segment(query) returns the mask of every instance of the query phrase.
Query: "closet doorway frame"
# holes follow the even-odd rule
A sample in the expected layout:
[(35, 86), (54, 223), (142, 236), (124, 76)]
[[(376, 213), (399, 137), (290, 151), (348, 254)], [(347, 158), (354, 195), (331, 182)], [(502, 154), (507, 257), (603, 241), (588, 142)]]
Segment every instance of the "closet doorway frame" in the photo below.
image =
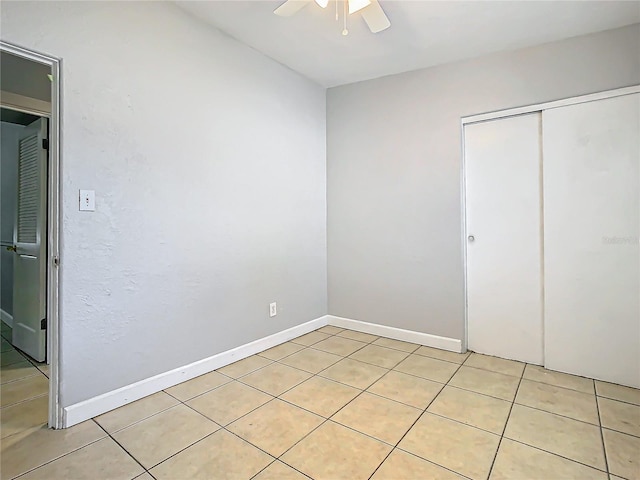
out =
[[(595, 101), (622, 96), (640, 93), (640, 85), (625, 87), (572, 97), (558, 100), (501, 110), (461, 117), (460, 129), (461, 153), (461, 172), (460, 183), (461, 187), (462, 225), (462, 241), (464, 293), (464, 336), (462, 340), (462, 352), (466, 352), (468, 348), (468, 295), (467, 254), (468, 238), (466, 211), (466, 187), (465, 140), (465, 126), (471, 124), (514, 116), (544, 111), (556, 108)], [(542, 288), (544, 299), (544, 284)]]
[[(60, 339), (59, 330), (60, 315), (59, 302), (60, 228), (61, 221), (60, 196), (61, 127), (61, 100), (62, 96), (61, 67), (61, 59), (56, 57), (12, 44), (4, 41), (0, 41), (0, 51), (14, 55), (30, 61), (36, 62), (50, 67), (52, 76), (51, 87), (51, 113), (45, 115), (49, 120), (49, 141), (47, 199), (47, 290), (46, 294), (47, 310), (47, 352), (50, 367), (49, 382), (48, 427), (56, 429), (63, 428), (63, 413), (59, 398), (59, 358)], [(43, 112), (32, 111), (28, 109), (11, 106), (12, 109), (36, 114), (43, 117)]]

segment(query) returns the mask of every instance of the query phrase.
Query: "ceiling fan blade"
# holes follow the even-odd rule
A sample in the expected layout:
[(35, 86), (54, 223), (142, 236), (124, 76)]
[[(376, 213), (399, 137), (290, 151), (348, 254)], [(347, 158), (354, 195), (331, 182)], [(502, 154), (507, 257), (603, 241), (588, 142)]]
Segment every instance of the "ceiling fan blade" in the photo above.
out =
[(369, 27), (372, 33), (377, 33), (390, 27), (391, 23), (377, 0), (371, 0), (371, 5), (364, 8), (361, 12), (363, 18)]
[(349, 15), (350, 15), (370, 5), (371, 4), (371, 0), (348, 0), (348, 11)]
[(275, 14), (284, 17), (290, 17), (309, 4), (311, 0), (287, 0), (274, 11)]

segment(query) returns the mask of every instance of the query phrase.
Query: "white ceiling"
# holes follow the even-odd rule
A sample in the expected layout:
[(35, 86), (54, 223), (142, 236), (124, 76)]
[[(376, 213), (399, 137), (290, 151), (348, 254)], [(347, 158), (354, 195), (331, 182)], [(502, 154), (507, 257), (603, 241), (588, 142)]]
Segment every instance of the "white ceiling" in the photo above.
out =
[(349, 17), (349, 36), (341, 36), (342, 22), (336, 23), (334, 0), (324, 11), (313, 2), (292, 17), (285, 18), (274, 15), (272, 11), (285, 1), (262, 0), (258, 1), (235, 0), (231, 1), (177, 1), (179, 6), (222, 31), (322, 85), (329, 87), (475, 57), (504, 50), (511, 50), (619, 27), (640, 22), (640, 1), (449, 1), (379, 0), (392, 23), (390, 28), (378, 34), (372, 34), (358, 13)]

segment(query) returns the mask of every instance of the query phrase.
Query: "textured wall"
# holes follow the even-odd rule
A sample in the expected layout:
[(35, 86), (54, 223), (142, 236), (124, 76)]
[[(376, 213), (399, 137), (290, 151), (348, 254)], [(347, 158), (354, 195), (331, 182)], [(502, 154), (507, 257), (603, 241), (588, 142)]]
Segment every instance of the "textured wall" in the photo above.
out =
[[(3, 2), (1, 39), (63, 58), (63, 100), (61, 300), (61, 401), (66, 406), (204, 358), (327, 314), (326, 259), (325, 91), (292, 71), (196, 20), (169, 2)], [(78, 189), (96, 190), (96, 212), (78, 212)], [(278, 317), (268, 318), (268, 303), (278, 301)]]
[(464, 337), (464, 290), (461, 233), (461, 139), (460, 118), (467, 115), (548, 101), (640, 83), (640, 27), (636, 25), (540, 46), (412, 72), (330, 89), (327, 98), (329, 312), (334, 315), (459, 339)]

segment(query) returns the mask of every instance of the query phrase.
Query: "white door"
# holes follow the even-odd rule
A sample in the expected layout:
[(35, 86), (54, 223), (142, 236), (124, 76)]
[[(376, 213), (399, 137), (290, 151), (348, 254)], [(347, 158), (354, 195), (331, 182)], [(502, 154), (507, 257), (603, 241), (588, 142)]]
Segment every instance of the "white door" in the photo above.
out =
[(47, 151), (44, 147), (43, 141), (47, 138), (47, 119), (40, 119), (25, 128), (19, 140), (18, 153), (18, 190), (16, 221), (14, 232), (15, 258), (14, 262), (13, 321), (12, 344), (38, 361), (44, 361), (46, 354), (46, 242), (47, 221), (46, 217)]
[(541, 216), (541, 171), (540, 112), (466, 125), (464, 129), (467, 281), (467, 304), (468, 348), (476, 352), (542, 365), (543, 355)]
[(640, 128), (640, 93), (547, 110), (543, 114), (544, 147), (545, 283), (545, 360), (548, 368), (636, 387), (640, 387)]

